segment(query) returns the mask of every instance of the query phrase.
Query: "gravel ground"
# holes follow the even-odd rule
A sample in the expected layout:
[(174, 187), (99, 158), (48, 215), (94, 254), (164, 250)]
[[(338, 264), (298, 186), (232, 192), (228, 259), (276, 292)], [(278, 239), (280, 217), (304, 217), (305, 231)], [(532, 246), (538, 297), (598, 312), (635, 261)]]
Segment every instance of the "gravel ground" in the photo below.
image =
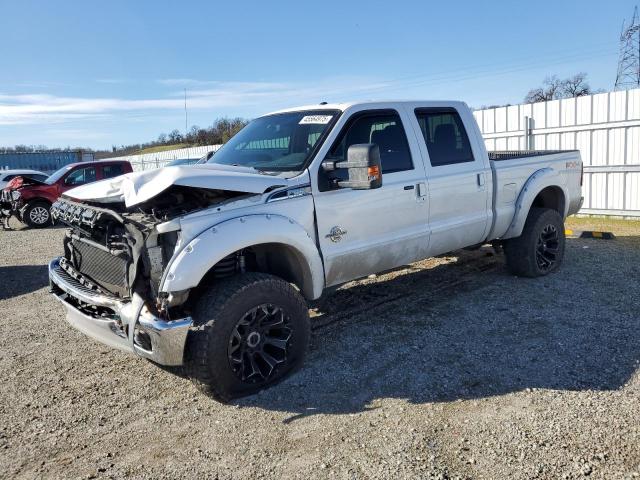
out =
[[(63, 309), (47, 292), (46, 262), (60, 252), (63, 229), (0, 231), (0, 474), (5, 478), (417, 478), (640, 478), (640, 315), (640, 223), (612, 221), (610, 229), (621, 235), (614, 241), (569, 239), (564, 269), (549, 277), (534, 280), (509, 277), (501, 258), (484, 249), (431, 259), (388, 274), (353, 283), (327, 295), (312, 308), (314, 328), (312, 348), (304, 369), (276, 387), (230, 405), (222, 405), (198, 393), (190, 382), (137, 358), (103, 347), (71, 329), (63, 320)], [(572, 227), (584, 227), (588, 220), (580, 219)]]

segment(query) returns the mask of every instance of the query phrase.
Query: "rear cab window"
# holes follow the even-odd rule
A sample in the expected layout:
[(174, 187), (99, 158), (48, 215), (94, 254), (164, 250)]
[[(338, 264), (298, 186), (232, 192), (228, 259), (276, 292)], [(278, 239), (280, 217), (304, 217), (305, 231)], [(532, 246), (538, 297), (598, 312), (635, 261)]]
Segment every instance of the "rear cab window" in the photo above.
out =
[(462, 120), (458, 112), (452, 108), (421, 108), (414, 111), (428, 151), (431, 166), (436, 167), (471, 162), (475, 161), (468, 136)]

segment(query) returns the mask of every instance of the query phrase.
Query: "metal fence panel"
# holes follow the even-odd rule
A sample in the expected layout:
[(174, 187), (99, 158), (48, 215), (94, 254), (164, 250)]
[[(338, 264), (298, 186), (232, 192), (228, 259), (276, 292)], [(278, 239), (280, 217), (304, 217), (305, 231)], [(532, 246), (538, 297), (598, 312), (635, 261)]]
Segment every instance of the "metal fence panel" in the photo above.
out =
[(0, 153), (0, 170), (13, 169), (31, 169), (41, 171), (45, 173), (51, 173), (68, 164), (83, 161), (89, 161), (93, 160), (93, 153), (78, 151), (51, 151), (49, 152), (16, 152)]
[[(482, 132), (488, 150), (543, 149), (579, 149), (585, 166), (583, 190), (585, 202), (581, 213), (633, 216), (640, 216), (640, 88), (626, 91), (608, 92), (582, 97), (527, 104), (514, 105), (474, 111), (474, 115)], [(530, 130), (524, 132), (528, 121)]]
[(217, 151), (222, 145), (209, 145), (207, 146), (202, 146), (168, 150), (145, 154), (131, 155), (112, 158), (108, 160), (125, 160), (131, 162), (134, 171), (148, 170), (162, 167), (173, 160), (186, 159), (198, 159), (212, 151)]

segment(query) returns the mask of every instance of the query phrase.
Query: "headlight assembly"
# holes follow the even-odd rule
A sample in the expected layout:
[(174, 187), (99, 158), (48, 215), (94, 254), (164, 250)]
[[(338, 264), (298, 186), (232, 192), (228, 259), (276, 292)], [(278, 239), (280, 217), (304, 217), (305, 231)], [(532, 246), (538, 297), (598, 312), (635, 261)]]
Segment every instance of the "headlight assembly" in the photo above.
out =
[(14, 201), (18, 200), (21, 196), (21, 195), (20, 191), (16, 190), (15, 190), (11, 192), (11, 196)]

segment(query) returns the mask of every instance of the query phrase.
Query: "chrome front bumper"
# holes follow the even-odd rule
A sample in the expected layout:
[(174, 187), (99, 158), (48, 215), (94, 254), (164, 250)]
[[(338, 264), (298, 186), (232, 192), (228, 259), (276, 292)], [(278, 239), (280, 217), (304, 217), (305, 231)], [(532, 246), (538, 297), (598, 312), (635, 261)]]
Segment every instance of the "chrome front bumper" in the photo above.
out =
[[(189, 328), (193, 322), (190, 317), (169, 321), (157, 317), (150, 312), (142, 298), (136, 295), (126, 303), (117, 297), (98, 292), (85, 286), (66, 272), (60, 266), (60, 258), (50, 261), (49, 268), (50, 290), (66, 309), (66, 320), (74, 327), (90, 337), (109, 346), (141, 356), (162, 365), (174, 366), (183, 364), (184, 349)], [(136, 338), (136, 334), (145, 333), (149, 338), (150, 348), (143, 346)], [(100, 316), (88, 313), (92, 307), (98, 307), (104, 313)], [(89, 307), (82, 311), (79, 306)]]

